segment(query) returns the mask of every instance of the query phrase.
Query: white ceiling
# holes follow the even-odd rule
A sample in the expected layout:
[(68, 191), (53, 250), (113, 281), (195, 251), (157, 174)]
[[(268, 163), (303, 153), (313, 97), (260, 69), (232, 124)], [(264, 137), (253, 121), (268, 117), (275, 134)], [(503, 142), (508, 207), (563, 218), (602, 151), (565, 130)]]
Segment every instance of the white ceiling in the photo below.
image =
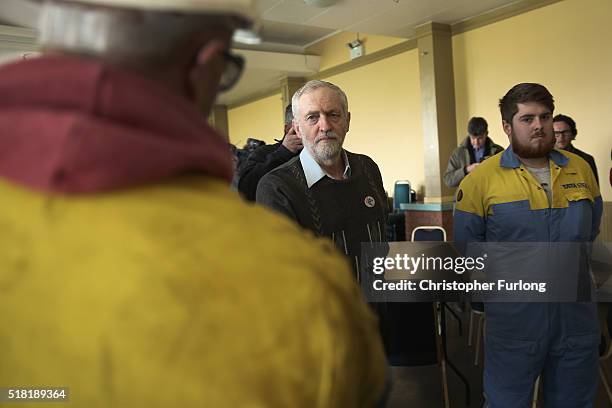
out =
[[(231, 104), (279, 86), (280, 80), (286, 76), (308, 76), (318, 71), (318, 62), (316, 58), (303, 56), (305, 48), (334, 34), (343, 31), (365, 34), (407, 38), (414, 37), (415, 27), (429, 21), (453, 24), (501, 7), (517, 2), (517, 0), (337, 0), (334, 6), (323, 8), (309, 6), (302, 0), (259, 0), (258, 7), (262, 16), (261, 35), (263, 43), (256, 46), (236, 47), (247, 51), (236, 51), (247, 55), (247, 67), (243, 77), (236, 88), (226, 94), (220, 96), (218, 103)], [(0, 23), (4, 22), (26, 27), (34, 27), (37, 16), (36, 0), (0, 0)], [(2, 45), (0, 41), (0, 54), (2, 54)], [(300, 54), (299, 60), (295, 54)]]
[[(313, 44), (342, 31), (405, 38), (412, 38), (415, 34), (415, 27), (429, 21), (453, 24), (515, 2), (517, 0), (338, 0), (332, 7), (320, 8), (306, 5), (304, 0), (260, 0), (258, 5), (262, 18), (261, 36), (264, 43), (256, 48), (262, 49), (281, 50), (287, 52), (304, 53), (304, 49)], [(245, 74), (236, 88), (224, 95), (220, 95), (218, 102), (224, 104), (232, 104), (279, 86), (281, 80), (288, 72), (278, 68), (285, 66), (277, 62), (269, 69), (252, 71), (248, 64)], [(308, 72), (295, 72), (295, 76), (307, 76)]]
[(273, 36), (278, 42), (278, 35), (286, 35), (284, 42), (305, 46), (318, 40), (315, 35), (325, 36), (338, 31), (346, 31), (387, 36), (408, 38), (414, 35), (414, 27), (429, 21), (452, 24), (506, 5), (517, 2), (517, 0), (338, 0), (332, 7), (320, 8), (306, 5), (303, 0), (260, 0), (259, 7), (263, 18), (264, 36)]

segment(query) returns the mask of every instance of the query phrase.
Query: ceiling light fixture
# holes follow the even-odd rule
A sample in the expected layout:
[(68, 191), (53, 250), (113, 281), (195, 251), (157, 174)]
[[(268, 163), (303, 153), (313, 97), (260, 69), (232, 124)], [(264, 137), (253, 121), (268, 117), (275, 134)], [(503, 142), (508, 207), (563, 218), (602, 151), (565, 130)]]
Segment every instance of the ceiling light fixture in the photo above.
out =
[(304, 0), (305, 4), (310, 6), (322, 8), (328, 7), (333, 5), (338, 1), (336, 0)]
[(252, 31), (240, 29), (234, 31), (233, 37), (233, 41), (239, 43), (243, 44), (254, 45), (261, 44), (262, 41), (260, 36), (256, 33)]

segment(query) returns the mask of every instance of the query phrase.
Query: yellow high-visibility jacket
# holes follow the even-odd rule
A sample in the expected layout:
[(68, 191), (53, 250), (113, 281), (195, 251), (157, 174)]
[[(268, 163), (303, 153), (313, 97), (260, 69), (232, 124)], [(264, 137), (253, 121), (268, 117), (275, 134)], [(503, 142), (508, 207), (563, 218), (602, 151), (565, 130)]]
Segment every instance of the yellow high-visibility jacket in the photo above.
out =
[[(144, 187), (87, 195), (68, 196), (39, 194), (0, 179), (0, 387), (69, 387), (69, 407), (215, 407), (371, 407), (380, 399), (385, 379), (385, 359), (374, 316), (364, 302), (344, 260), (324, 240), (316, 240), (290, 222), (263, 209), (243, 203), (224, 183), (205, 177), (183, 177)], [(37, 402), (19, 407), (42, 407)]]

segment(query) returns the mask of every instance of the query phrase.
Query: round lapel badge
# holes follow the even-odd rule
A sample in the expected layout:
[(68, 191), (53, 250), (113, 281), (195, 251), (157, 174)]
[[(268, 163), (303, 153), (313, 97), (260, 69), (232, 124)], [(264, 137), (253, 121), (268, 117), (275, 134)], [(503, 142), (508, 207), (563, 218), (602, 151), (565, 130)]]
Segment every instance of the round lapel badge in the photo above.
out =
[(373, 208), (375, 205), (375, 199), (371, 196), (366, 196), (364, 200), (365, 205), (370, 208)]

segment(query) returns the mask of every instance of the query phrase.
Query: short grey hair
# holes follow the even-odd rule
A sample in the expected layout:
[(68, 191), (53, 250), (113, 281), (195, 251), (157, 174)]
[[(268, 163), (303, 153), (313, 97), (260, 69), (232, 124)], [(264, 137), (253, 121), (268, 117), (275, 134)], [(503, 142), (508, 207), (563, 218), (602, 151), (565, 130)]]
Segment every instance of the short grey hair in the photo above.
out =
[(346, 94), (336, 85), (329, 82), (318, 80), (311, 80), (294, 93), (292, 100), (292, 109), (294, 117), (299, 119), (299, 100), (301, 96), (312, 92), (317, 89), (322, 88), (327, 88), (332, 90), (337, 93), (340, 98), (342, 106), (343, 113), (346, 118), (348, 114), (348, 100)]
[[(90, 6), (82, 4), (51, 0), (47, 0), (43, 5), (39, 21), (39, 42), (43, 49), (52, 49), (100, 57), (111, 60), (138, 62), (144, 64), (165, 64), (175, 49), (177, 44), (193, 33), (201, 30), (203, 25), (210, 24), (213, 19), (210, 15), (171, 13)], [(214, 19), (215, 25), (220, 25), (218, 16)]]

